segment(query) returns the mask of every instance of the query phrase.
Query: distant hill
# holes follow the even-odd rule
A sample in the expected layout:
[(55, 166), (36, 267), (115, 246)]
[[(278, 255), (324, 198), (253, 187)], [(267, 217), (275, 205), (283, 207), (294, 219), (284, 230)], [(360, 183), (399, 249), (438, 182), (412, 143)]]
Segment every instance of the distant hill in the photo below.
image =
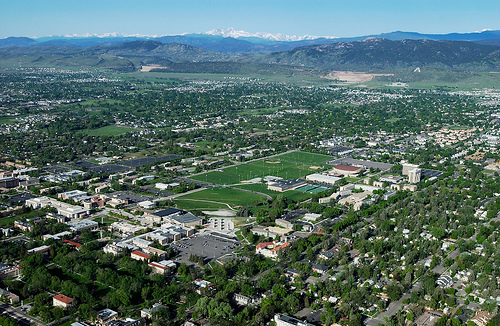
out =
[(282, 64), (300, 66), (321, 69), (375, 69), (421, 67), (431, 67), (447, 69), (464, 69), (471, 70), (498, 69), (500, 61), (500, 49), (494, 46), (477, 44), (472, 42), (415, 40), (392, 41), (384, 39), (371, 38), (363, 41), (347, 42), (325, 45), (317, 45), (298, 48), (288, 51), (271, 53), (260, 57), (258, 61), (273, 64)]
[(18, 47), (24, 47), (31, 46), (38, 43), (34, 40), (30, 38), (26, 37), (9, 37), (4, 39), (0, 39), (0, 48), (7, 47), (15, 46)]
[(174, 43), (166, 44), (155, 41), (136, 41), (132, 42), (108, 46), (98, 46), (85, 48), (70, 46), (22, 47), (10, 47), (0, 49), (0, 66), (10, 65), (14, 59), (19, 59), (23, 65), (40, 67), (44, 66), (55, 67), (99, 67), (115, 69), (123, 71), (130, 71), (139, 69), (142, 64), (161, 64), (189, 62), (198, 62), (221, 61), (226, 60), (227, 56), (223, 54), (204, 50), (188, 45)]
[(500, 48), (500, 38), (496, 39), (492, 39), (476, 41), (475, 43), (481, 44), (484, 45), (490, 45), (499, 46)]

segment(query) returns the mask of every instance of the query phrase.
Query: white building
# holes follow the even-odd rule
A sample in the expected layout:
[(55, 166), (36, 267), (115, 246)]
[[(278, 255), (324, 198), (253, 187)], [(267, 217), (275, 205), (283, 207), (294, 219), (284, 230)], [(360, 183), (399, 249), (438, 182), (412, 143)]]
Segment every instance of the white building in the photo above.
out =
[(26, 200), (26, 206), (36, 209), (46, 207), (51, 207), (56, 208), (59, 214), (71, 219), (80, 218), (83, 216), (90, 214), (90, 210), (79, 206), (70, 205), (45, 196), (42, 197), (34, 198)]
[(67, 224), (70, 230), (77, 232), (93, 231), (98, 229), (98, 222), (93, 221), (88, 219), (84, 219), (86, 220), (82, 220), (73, 222), (68, 222)]
[(415, 168), (409, 171), (408, 172), (409, 182), (412, 183), (419, 183), (421, 179), (421, 174), (422, 170), (419, 168)]
[(304, 321), (288, 316), (281, 314), (277, 314), (274, 316), (274, 320), (276, 324), (276, 326), (312, 326), (312, 324), (310, 324)]
[(176, 267), (176, 263), (171, 260), (162, 260), (164, 261), (156, 262), (151, 262), (148, 264), (152, 269), (153, 272), (158, 274), (165, 275), (169, 269), (172, 269)]
[(316, 174), (313, 174), (306, 176), (306, 180), (313, 182), (323, 183), (326, 184), (330, 184), (334, 185), (341, 181), (342, 179), (342, 178), (330, 176), (328, 175), (319, 174), (315, 173)]
[(71, 307), (73, 304), (73, 299), (69, 297), (62, 294), (58, 294), (53, 297), (53, 306), (60, 307), (61, 307), (64, 309)]

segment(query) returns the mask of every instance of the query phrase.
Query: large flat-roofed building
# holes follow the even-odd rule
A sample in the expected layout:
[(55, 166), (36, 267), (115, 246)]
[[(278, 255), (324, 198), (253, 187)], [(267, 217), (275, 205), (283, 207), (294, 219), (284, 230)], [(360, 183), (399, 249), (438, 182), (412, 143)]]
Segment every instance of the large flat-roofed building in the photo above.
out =
[(82, 220), (74, 222), (71, 222), (67, 223), (68, 227), (73, 231), (78, 232), (93, 231), (98, 229), (98, 222), (86, 219), (87, 220)]
[(147, 229), (146, 227), (133, 225), (125, 222), (113, 222), (110, 227), (114, 231), (121, 233), (125, 235), (133, 235), (139, 232)]
[(279, 180), (272, 182), (268, 183), (268, 190), (278, 191), (279, 192), (283, 192), (289, 190), (293, 190), (298, 188), (307, 184), (307, 181), (302, 179), (294, 179), (290, 180)]
[(342, 178), (325, 175), (315, 173), (317, 174), (313, 174), (306, 176), (306, 180), (308, 181), (320, 183), (335, 185), (336, 184), (342, 180)]
[(114, 255), (118, 255), (122, 253), (123, 251), (123, 247), (118, 246), (116, 243), (108, 243), (103, 249), (103, 250), (105, 253), (109, 253)]
[(184, 226), (185, 227), (194, 227), (198, 225), (202, 225), (203, 220), (200, 218), (190, 213), (186, 213), (181, 215), (181, 214), (177, 215), (177, 214), (169, 216), (166, 220), (166, 221)]
[(176, 267), (176, 263), (171, 260), (162, 260), (164, 261), (156, 262), (152, 262), (148, 264), (152, 269), (153, 272), (158, 274), (165, 275), (170, 268), (170, 270)]
[(184, 212), (186, 212), (182, 210), (177, 208), (170, 208), (162, 210), (152, 213), (151, 215), (161, 218), (164, 218), (174, 214), (179, 214)]
[(332, 171), (337, 174), (340, 174), (344, 176), (357, 176), (362, 170), (363, 172), (363, 167), (354, 166), (342, 164), (339, 164), (334, 167)]
[(159, 222), (163, 221), (169, 223), (181, 225), (185, 227), (194, 227), (197, 225), (202, 225), (202, 219), (186, 211), (180, 209), (174, 208), (169, 208), (167, 209), (161, 210), (153, 213), (146, 217), (155, 221)]
[(274, 316), (274, 320), (276, 324), (276, 326), (313, 326), (313, 325), (295, 318), (281, 314), (277, 314)]
[(414, 169), (419, 168), (419, 165), (411, 164), (407, 163), (403, 163), (402, 166), (403, 166), (402, 170), (402, 174), (408, 176), (410, 171)]
[(28, 250), (27, 252), (28, 254), (47, 253), (49, 252), (50, 246), (45, 245), (43, 246), (38, 247)]
[(5, 178), (0, 178), (0, 188), (14, 188), (19, 186), (20, 182), (18, 178), (10, 177), (3, 177)]
[(58, 198), (66, 200), (70, 200), (79, 201), (79, 198), (84, 197), (84, 198), (89, 197), (87, 192), (82, 191), (78, 190), (67, 191), (69, 192), (60, 193), (58, 194)]
[(48, 197), (43, 196), (43, 197), (34, 198), (26, 200), (26, 206), (36, 209), (46, 207), (53, 207), (57, 210), (59, 214), (71, 219), (80, 218), (83, 216), (90, 214), (90, 209), (85, 208), (64, 203)]

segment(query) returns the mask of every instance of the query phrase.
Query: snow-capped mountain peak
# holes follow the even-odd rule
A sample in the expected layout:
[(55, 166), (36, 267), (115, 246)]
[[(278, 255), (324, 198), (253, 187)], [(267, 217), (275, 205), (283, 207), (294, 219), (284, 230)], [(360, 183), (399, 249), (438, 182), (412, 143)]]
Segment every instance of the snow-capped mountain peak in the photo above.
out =
[(329, 36), (315, 36), (307, 35), (301, 36), (281, 34), (274, 34), (262, 32), (252, 33), (232, 28), (225, 29), (215, 29), (202, 33), (208, 35), (213, 35), (227, 37), (239, 38), (243, 37), (248, 38), (253, 37), (265, 39), (275, 41), (293, 41), (310, 40), (320, 38), (336, 38)]

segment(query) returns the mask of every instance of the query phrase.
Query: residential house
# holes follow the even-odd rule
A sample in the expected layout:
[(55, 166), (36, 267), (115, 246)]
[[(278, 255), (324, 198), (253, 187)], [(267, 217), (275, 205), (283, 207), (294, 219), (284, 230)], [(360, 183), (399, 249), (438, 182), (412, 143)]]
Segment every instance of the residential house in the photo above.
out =
[(260, 298), (256, 296), (252, 296), (252, 297), (237, 293), (234, 294), (234, 299), (238, 305), (245, 306), (247, 306), (251, 304), (259, 304), (261, 300), (260, 299)]
[(73, 298), (71, 298), (67, 296), (62, 294), (58, 294), (53, 297), (53, 306), (60, 307), (61, 307), (64, 309), (66, 309), (72, 306), (74, 302)]
[(472, 318), (470, 320), (478, 326), (486, 326), (493, 316), (490, 312), (486, 311), (478, 311), (476, 315)]
[(162, 308), (166, 308), (167, 307), (159, 303), (154, 303), (156, 304), (153, 304), (152, 308), (148, 309), (146, 308), (141, 310), (141, 317), (144, 318), (148, 319), (152, 319), (152, 315), (160, 309)]

